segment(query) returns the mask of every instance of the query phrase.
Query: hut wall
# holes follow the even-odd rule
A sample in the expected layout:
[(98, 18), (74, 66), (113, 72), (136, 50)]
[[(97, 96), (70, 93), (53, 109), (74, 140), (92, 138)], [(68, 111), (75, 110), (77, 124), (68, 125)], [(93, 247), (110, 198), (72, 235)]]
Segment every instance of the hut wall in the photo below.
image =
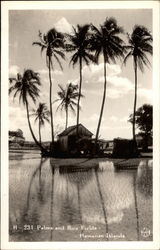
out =
[(68, 148), (68, 136), (60, 136), (59, 139), (59, 144), (62, 152), (66, 152)]

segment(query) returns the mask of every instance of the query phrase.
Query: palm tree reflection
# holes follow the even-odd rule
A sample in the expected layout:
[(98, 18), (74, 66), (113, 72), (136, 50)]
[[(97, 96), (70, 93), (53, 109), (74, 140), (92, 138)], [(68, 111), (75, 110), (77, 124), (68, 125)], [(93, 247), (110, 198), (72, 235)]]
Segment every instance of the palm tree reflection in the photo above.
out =
[(137, 185), (136, 184), (137, 176), (137, 172), (133, 173), (133, 192), (134, 196), (135, 208), (136, 219), (136, 223), (137, 237), (138, 242), (140, 240), (139, 235), (139, 218), (138, 205), (137, 196), (136, 189)]
[(41, 171), (43, 165), (46, 161), (48, 159), (41, 158), (39, 165), (33, 173), (31, 177), (28, 190), (27, 197), (26, 208), (25, 206), (23, 214), (22, 216), (22, 220), (25, 222), (27, 222), (31, 219), (28, 217), (32, 217), (32, 222), (33, 224), (33, 219), (36, 224), (38, 220), (38, 215), (37, 210), (36, 212), (37, 207), (33, 209), (32, 213), (33, 214), (29, 216), (29, 210), (31, 205), (30, 201), (32, 201), (31, 194), (31, 190), (35, 179), (38, 173), (39, 173), (39, 179), (38, 192), (36, 192), (38, 200), (41, 202), (44, 202), (44, 183), (42, 182)]
[(34, 172), (32, 175), (29, 186), (27, 198), (27, 207), (29, 207), (30, 196), (32, 184), (33, 184), (33, 181), (39, 171), (39, 188), (38, 197), (40, 201), (43, 201), (44, 192), (42, 191), (44, 191), (43, 188), (43, 184), (41, 174), (42, 167), (45, 162), (46, 162), (47, 158), (41, 158), (41, 160), (38, 167)]
[[(97, 184), (99, 194), (102, 207), (104, 218), (106, 229), (106, 235), (108, 232), (108, 226), (107, 215), (104, 201), (101, 189), (99, 178), (97, 170), (95, 170), (95, 173)], [(108, 240), (108, 238), (105, 239)]]
[(140, 235), (139, 230), (140, 226), (139, 221), (139, 216), (138, 205), (137, 194), (136, 190), (138, 189), (138, 191), (144, 195), (145, 195), (146, 198), (148, 198), (152, 196), (152, 160), (149, 161), (147, 160), (145, 161), (141, 161), (138, 168), (137, 172), (134, 173), (133, 176), (134, 197), (135, 204), (135, 208), (137, 227), (136, 225), (137, 231), (137, 238), (138, 242), (140, 239)]
[[(51, 172), (52, 176), (51, 181), (51, 202), (50, 211), (50, 215), (51, 229), (53, 226), (53, 215), (54, 201), (54, 173), (55, 171), (54, 166), (51, 165)], [(53, 238), (53, 232), (54, 231), (50, 230), (50, 238), (51, 242)]]
[[(60, 166), (60, 171), (62, 175), (63, 173), (67, 181), (67, 191), (69, 188), (68, 184), (68, 180), (70, 183), (75, 185), (77, 190), (78, 206), (79, 220), (78, 222), (76, 218), (76, 222), (82, 225), (83, 224), (82, 207), (81, 195), (81, 191), (84, 187), (84, 186), (88, 184), (88, 182), (92, 179), (93, 175), (92, 169), (87, 169), (83, 168), (80, 170), (76, 169), (75, 166), (69, 166), (68, 168), (64, 168), (64, 166)], [(70, 215), (76, 214), (76, 208), (73, 214), (73, 207), (72, 207), (69, 205), (68, 208), (70, 207), (72, 212), (71, 213)], [(65, 204), (69, 204), (69, 198), (66, 202), (68, 202)], [(71, 222), (71, 217), (70, 219), (68, 218)], [(68, 195), (67, 196), (68, 198)]]

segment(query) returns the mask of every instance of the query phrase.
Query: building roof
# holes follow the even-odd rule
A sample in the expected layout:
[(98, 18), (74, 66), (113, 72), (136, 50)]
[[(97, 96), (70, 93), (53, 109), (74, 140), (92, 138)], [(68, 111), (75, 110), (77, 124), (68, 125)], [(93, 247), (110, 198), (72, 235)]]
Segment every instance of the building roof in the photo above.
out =
[[(71, 126), (66, 129), (61, 133), (57, 136), (65, 136), (69, 134), (71, 133), (69, 132), (72, 132), (77, 126), (77, 125), (73, 125), (75, 126)], [(83, 127), (87, 130), (89, 134), (93, 135), (93, 133), (91, 132), (85, 127), (81, 124), (78, 124), (78, 126), (78, 127), (82, 126)]]

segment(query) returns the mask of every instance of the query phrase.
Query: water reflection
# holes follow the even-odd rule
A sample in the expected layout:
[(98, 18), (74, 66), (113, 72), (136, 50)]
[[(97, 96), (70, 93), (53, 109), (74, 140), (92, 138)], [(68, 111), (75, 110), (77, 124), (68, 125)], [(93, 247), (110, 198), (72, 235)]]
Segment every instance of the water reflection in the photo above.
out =
[(104, 219), (106, 227), (106, 233), (108, 233), (108, 227), (107, 214), (104, 201), (102, 193), (99, 179), (97, 171), (95, 171), (95, 173), (97, 184), (99, 194), (102, 207), (104, 216)]
[(139, 191), (147, 198), (151, 197), (152, 195), (152, 187), (153, 187), (152, 183), (153, 179), (152, 172), (153, 161), (151, 160), (144, 160), (146, 161), (141, 161), (141, 164), (140, 162), (137, 174), (137, 186)]
[[(10, 177), (10, 230), (15, 223), (20, 225), (31, 224), (36, 227), (36, 225), (45, 225), (54, 228), (60, 226), (67, 228), (68, 224), (78, 228), (76, 232), (50, 230), (46, 235), (43, 231), (39, 231), (37, 235), (35, 230), (31, 233), (34, 235), (33, 240), (46, 240), (51, 241), (60, 240), (84, 240), (79, 238), (79, 232), (83, 231), (81, 226), (88, 225), (97, 226), (97, 232), (102, 234), (123, 232), (126, 236), (125, 240), (142, 240), (140, 230), (146, 222), (152, 229), (152, 221), (147, 219), (152, 217), (151, 211), (146, 206), (147, 200), (150, 208), (152, 205), (152, 165), (150, 161), (141, 161), (137, 170), (121, 171), (119, 172), (115, 171), (114, 163), (110, 161), (101, 161), (97, 164), (88, 161), (76, 164), (70, 165), (65, 164), (65, 160), (60, 162), (56, 161), (41, 159), (37, 166), (37, 161), (34, 162), (30, 161), (29, 166), (25, 160), (20, 162), (22, 167), (17, 169), (18, 175), (22, 177), (17, 179), (16, 186), (14, 179), (16, 176), (15, 167), (10, 166), (11, 170)], [(12, 235), (18, 233), (19, 240), (23, 241), (27, 233), (29, 234), (27, 239), (31, 239), (30, 232), (16, 232), (11, 230)], [(110, 240), (108, 237), (104, 240)]]

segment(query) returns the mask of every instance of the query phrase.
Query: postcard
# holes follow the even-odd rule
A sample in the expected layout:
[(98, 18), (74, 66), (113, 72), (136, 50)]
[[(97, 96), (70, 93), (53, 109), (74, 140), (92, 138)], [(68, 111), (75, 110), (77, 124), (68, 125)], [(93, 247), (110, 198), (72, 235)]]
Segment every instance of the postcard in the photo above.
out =
[(160, 46), (159, 31), (159, 1), (2, 1), (2, 30), (1, 34), (2, 50), (1, 84), (2, 116), (1, 122), (2, 132), (1, 148), (2, 162), (1, 174), (2, 178), (1, 201), (2, 206), (1, 229), (2, 249), (111, 249), (159, 249), (160, 236), (160, 213), (159, 173), (160, 123), (160, 85), (159, 77), (160, 59), (159, 52)]

